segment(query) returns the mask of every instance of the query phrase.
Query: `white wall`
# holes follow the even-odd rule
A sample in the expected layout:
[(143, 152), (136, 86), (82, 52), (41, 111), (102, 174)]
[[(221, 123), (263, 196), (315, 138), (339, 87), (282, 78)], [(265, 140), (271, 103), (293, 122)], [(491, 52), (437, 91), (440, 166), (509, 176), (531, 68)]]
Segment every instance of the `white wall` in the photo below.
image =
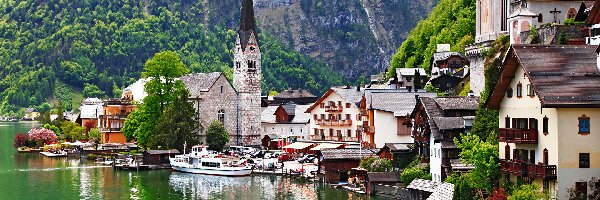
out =
[[(310, 135), (320, 135), (320, 133), (315, 133), (314, 130), (315, 128), (320, 129), (325, 129), (325, 135), (327, 136), (329, 132), (329, 129), (334, 129), (334, 131), (341, 130), (344, 136), (347, 130), (351, 130), (353, 137), (358, 137), (356, 134), (357, 126), (363, 123), (357, 119), (357, 115), (359, 115), (360, 111), (356, 104), (344, 100), (341, 96), (334, 92), (333, 92), (323, 101), (327, 106), (327, 102), (332, 101), (336, 102), (340, 101), (342, 102), (343, 110), (341, 113), (335, 112), (326, 112), (325, 108), (321, 108), (319, 104), (316, 104), (314, 109), (310, 113)], [(352, 121), (352, 126), (325, 126), (317, 125), (314, 119), (313, 115), (317, 113), (318, 119), (321, 119), (321, 114), (325, 114), (325, 118), (328, 119), (328, 114), (341, 114), (344, 119), (346, 114), (350, 114), (350, 118)], [(350, 103), (351, 107), (346, 109), (346, 103)], [(363, 134), (362, 138), (365, 138), (365, 135)]]
[(267, 123), (261, 123), (261, 138), (265, 136), (265, 135), (274, 134), (278, 135), (282, 137), (295, 136), (299, 136), (299, 139), (305, 140), (309, 140), (310, 139), (309, 134), (309, 125), (307, 124), (289, 124)]
[(398, 126), (399, 126), (397, 118), (390, 112), (375, 110), (374, 113), (375, 136), (374, 140), (377, 148), (381, 148), (387, 143), (413, 143), (414, 139), (409, 135), (405, 135), (401, 136), (397, 134)]
[(439, 143), (434, 143), (434, 138), (430, 136), (430, 173), (432, 177), (432, 181), (437, 182), (441, 182), (441, 177), (442, 171), (441, 167), (442, 165), (441, 144)]

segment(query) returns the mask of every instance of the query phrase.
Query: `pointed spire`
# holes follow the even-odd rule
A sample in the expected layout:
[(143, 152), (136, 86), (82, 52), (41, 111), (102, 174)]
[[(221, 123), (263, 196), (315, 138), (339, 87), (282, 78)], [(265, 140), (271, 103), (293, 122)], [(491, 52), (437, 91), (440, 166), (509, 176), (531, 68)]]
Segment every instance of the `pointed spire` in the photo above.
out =
[[(253, 0), (243, 0), (242, 4), (240, 24), (240, 28), (238, 32), (240, 39), (242, 49), (244, 50), (247, 45), (251, 35), (253, 34), (257, 37), (256, 27), (254, 13), (254, 7)], [(255, 38), (257, 42), (258, 44), (258, 39), (259, 38)]]

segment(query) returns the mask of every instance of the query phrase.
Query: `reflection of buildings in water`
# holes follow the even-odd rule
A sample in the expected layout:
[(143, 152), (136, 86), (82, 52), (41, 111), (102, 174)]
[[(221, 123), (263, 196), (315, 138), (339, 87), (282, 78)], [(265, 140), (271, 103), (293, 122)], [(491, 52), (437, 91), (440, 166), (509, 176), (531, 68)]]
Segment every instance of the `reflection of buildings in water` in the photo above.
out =
[(174, 173), (170, 175), (169, 184), (175, 191), (183, 193), (184, 199), (205, 199), (217, 197), (219, 199), (317, 199), (317, 193), (315, 188), (312, 183), (302, 183), (294, 182), (289, 178), (284, 178), (277, 176), (263, 176), (241, 177), (225, 177), (190, 174)]

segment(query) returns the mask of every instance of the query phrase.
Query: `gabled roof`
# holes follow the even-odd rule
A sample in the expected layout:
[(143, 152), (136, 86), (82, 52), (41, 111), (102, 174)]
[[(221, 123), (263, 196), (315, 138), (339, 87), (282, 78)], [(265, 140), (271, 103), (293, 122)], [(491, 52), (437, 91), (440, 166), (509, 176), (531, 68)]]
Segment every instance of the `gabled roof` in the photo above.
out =
[(592, 7), (588, 17), (585, 22), (586, 25), (590, 26), (594, 24), (600, 24), (600, 1), (596, 0), (593, 6)]
[(449, 59), (451, 57), (456, 56), (461, 57), (464, 61), (468, 63), (469, 62), (468, 58), (461, 53), (459, 52), (437, 52), (433, 54), (432, 57), (430, 65), (433, 64), (437, 63), (437, 62)]
[(177, 149), (174, 149), (170, 150), (147, 150), (146, 153), (152, 155), (169, 154), (180, 154), (180, 153)]
[(527, 7), (521, 6), (520, 6), (507, 18), (510, 19), (518, 17), (537, 17), (538, 15), (530, 11)]
[(199, 73), (186, 75), (181, 77), (180, 80), (185, 84), (186, 88), (190, 91), (190, 95), (193, 97), (197, 97), (201, 95), (203, 93), (208, 92), (215, 83), (223, 73), (219, 72), (213, 72), (211, 73)]
[[(310, 105), (295, 105), (293, 114), (294, 116), (291, 122), (288, 123), (292, 123), (297, 124), (300, 123), (305, 124), (309, 122), (310, 118), (310, 114), (305, 112), (312, 104)], [(264, 123), (277, 123), (276, 121), (275, 112), (279, 107), (280, 106), (267, 106), (261, 113), (261, 122)]]
[(382, 148), (388, 148), (392, 151), (408, 151), (412, 149), (413, 143), (385, 143), (384, 147)]
[(301, 89), (297, 90), (287, 90), (283, 91), (276, 96), (275, 95), (274, 99), (283, 98), (288, 99), (307, 98), (315, 98), (316, 96), (312, 94), (308, 91), (306, 90)]
[(356, 87), (342, 86), (337, 86), (331, 88), (310, 107), (306, 112), (310, 112), (315, 108), (322, 102), (330, 95), (335, 92), (336, 94), (340, 95), (342, 99), (351, 103), (358, 107), (361, 101), (364, 94), (365, 90), (362, 88), (357, 89)]
[(281, 106), (288, 115), (289, 116), (294, 116), (296, 115), (295, 111), (296, 111), (295, 109), (297, 105), (295, 104), (285, 104), (281, 105)]
[(494, 90), (486, 103), (487, 108), (498, 109), (516, 73), (517, 67), (521, 67), (525, 72), (526, 76), (530, 81), (543, 107), (547, 108), (558, 107), (576, 107), (580, 108), (591, 107), (600, 107), (600, 72), (597, 66), (597, 55), (595, 51), (598, 46), (576, 45), (563, 46), (545, 45), (513, 45), (509, 50), (503, 64), (500, 76)]
[(397, 68), (396, 71), (397, 76), (399, 77), (400, 75), (405, 76), (414, 76), (416, 71), (418, 70), (421, 77), (422, 76), (427, 76), (426, 71), (422, 68)]
[(436, 93), (432, 93), (418, 92), (417, 93), (404, 91), (406, 92), (375, 92), (371, 93), (371, 98), (369, 98), (371, 107), (370, 108), (374, 110), (379, 110), (388, 112), (392, 112), (396, 117), (403, 116), (408, 116), (413, 110), (417, 102), (417, 97), (435, 97), (438, 95)]
[(477, 110), (479, 106), (480, 97), (439, 97), (434, 99), (442, 110)]
[(433, 120), (436, 124), (440, 131), (441, 130), (446, 130), (463, 129), (465, 128), (464, 124), (464, 120), (463, 117), (432, 117)]

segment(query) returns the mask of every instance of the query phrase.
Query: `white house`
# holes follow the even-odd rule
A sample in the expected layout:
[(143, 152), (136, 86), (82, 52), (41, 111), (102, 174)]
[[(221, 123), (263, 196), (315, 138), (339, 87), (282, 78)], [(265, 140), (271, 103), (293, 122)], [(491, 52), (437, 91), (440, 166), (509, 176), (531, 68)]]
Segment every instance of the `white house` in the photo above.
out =
[(277, 106), (270, 106), (264, 109), (261, 115), (261, 137), (263, 138), (268, 135), (270, 139), (281, 138), (287, 138), (294, 137), (299, 140), (310, 140), (309, 131), (310, 114), (306, 113), (306, 110), (313, 104), (305, 105), (299, 105), (288, 103), (290, 104), (284, 104)]
[(306, 111), (311, 116), (310, 125), (310, 139), (314, 141), (327, 141), (350, 142), (360, 142), (363, 136), (361, 129), (358, 128), (359, 124), (355, 122), (361, 121), (359, 105), (363, 97), (364, 90), (359, 87), (342, 86), (340, 87), (333, 87), (329, 90), (314, 104)]

